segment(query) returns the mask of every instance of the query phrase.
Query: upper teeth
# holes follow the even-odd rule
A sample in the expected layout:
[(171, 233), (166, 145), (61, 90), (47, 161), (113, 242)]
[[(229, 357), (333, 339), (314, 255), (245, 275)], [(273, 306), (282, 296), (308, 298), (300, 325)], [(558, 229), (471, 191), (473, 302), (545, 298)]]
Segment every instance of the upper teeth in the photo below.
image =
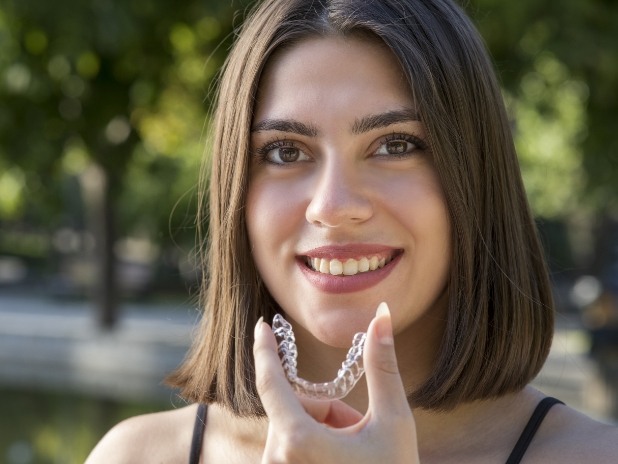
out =
[(363, 257), (358, 260), (350, 258), (344, 261), (337, 259), (313, 258), (307, 258), (307, 263), (312, 269), (321, 273), (335, 275), (344, 275), (351, 276), (363, 272), (372, 271), (384, 267), (391, 258), (372, 256), (370, 257)]

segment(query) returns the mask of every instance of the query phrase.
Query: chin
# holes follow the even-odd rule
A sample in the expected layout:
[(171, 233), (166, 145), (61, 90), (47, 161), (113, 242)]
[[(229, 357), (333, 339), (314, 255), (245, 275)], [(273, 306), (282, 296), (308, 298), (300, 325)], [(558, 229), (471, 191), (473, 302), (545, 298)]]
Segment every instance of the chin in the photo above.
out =
[(298, 341), (302, 342), (303, 338), (308, 335), (322, 343), (331, 347), (341, 349), (349, 349), (353, 341), (354, 335), (359, 332), (366, 332), (372, 316), (360, 312), (355, 309), (354, 314), (350, 314), (350, 310), (329, 310), (328, 312), (312, 313), (306, 317), (301, 316), (297, 319), (303, 322), (296, 322), (296, 317), (291, 317), (290, 322), (292, 325)]

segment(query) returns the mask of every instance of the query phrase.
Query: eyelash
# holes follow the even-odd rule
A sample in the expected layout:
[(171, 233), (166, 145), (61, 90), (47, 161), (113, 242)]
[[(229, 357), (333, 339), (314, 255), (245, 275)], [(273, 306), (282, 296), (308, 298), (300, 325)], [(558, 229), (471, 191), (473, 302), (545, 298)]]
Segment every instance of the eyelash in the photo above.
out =
[[(257, 148), (255, 151), (259, 162), (271, 163), (273, 164), (282, 165), (279, 163), (273, 163), (267, 159), (268, 154), (273, 150), (279, 148), (298, 148), (294, 142), (286, 139), (278, 138), (270, 141)], [(417, 148), (412, 151), (424, 151), (428, 149), (428, 145), (425, 141), (418, 137), (410, 134), (394, 132), (380, 139), (378, 143), (379, 147), (389, 142), (400, 140), (413, 144)], [(403, 158), (411, 155), (411, 153), (408, 152), (400, 154), (381, 155), (384, 157)]]
[[(382, 145), (392, 141), (404, 141), (412, 144), (416, 147), (412, 152), (420, 151), (424, 151), (429, 148), (428, 144), (422, 139), (416, 136), (410, 134), (402, 133), (395, 133), (395, 132), (382, 138), (379, 142), (379, 146), (383, 146)], [(409, 156), (413, 153), (408, 153), (396, 154), (390, 154), (386, 157), (394, 157), (399, 158)]]
[(277, 138), (264, 144), (264, 145), (256, 149), (255, 152), (262, 158), (266, 157), (269, 152), (274, 149), (286, 147), (291, 148), (295, 148), (294, 142), (284, 139)]
[(286, 148), (292, 148), (299, 149), (296, 143), (287, 139), (276, 138), (255, 149), (255, 155), (259, 164), (264, 163), (273, 164), (279, 166), (291, 165), (295, 164), (294, 162), (286, 163), (280, 163), (268, 160), (268, 155), (271, 151), (275, 149)]

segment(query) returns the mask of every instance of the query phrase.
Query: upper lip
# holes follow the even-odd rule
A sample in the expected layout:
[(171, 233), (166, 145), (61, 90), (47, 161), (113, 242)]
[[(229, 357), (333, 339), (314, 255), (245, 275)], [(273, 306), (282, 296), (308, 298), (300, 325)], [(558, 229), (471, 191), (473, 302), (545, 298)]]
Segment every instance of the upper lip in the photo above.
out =
[(313, 248), (299, 254), (299, 256), (312, 258), (345, 260), (350, 259), (360, 259), (364, 257), (370, 257), (374, 256), (387, 258), (391, 258), (402, 252), (401, 248), (377, 244), (347, 244), (345, 245), (329, 245)]

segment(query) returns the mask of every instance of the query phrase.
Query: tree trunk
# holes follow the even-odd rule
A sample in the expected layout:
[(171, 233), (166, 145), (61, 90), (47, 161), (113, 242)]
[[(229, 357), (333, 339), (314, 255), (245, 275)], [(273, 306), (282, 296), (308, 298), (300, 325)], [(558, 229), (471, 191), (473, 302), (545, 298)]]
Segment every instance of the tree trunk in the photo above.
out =
[(80, 177), (86, 205), (89, 229), (94, 239), (94, 245), (92, 260), (94, 278), (91, 284), (91, 291), (97, 322), (102, 329), (109, 330), (113, 329), (117, 323), (118, 317), (118, 291), (116, 277), (116, 262), (114, 253), (115, 233), (115, 227), (113, 203), (113, 190), (108, 173), (98, 165), (92, 164)]

